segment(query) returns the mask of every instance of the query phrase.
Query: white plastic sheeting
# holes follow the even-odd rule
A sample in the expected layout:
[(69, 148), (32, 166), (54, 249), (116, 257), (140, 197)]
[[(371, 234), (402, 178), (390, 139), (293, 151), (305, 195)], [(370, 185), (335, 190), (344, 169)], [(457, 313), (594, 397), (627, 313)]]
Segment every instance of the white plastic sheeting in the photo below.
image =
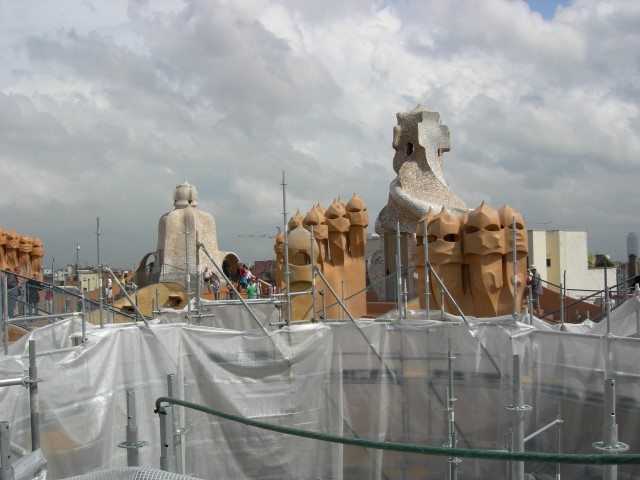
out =
[[(640, 333), (640, 297), (634, 295), (622, 305), (610, 313), (610, 319), (609, 323), (610, 333), (617, 336), (623, 336), (625, 337)], [(600, 322), (590, 329), (588, 333), (595, 335), (607, 335), (607, 321), (605, 319)]]
[[(459, 319), (447, 322), (419, 320), (416, 312), (402, 325), (371, 321), (358, 321), (359, 331), (351, 322), (297, 326), (266, 334), (261, 330), (241, 331), (179, 324), (122, 326), (102, 329), (87, 328), (88, 344), (72, 348), (61, 338), (78, 332), (78, 320), (62, 322), (32, 333), (38, 340), (38, 357), (42, 448), (49, 462), (50, 478), (56, 479), (126, 465), (126, 451), (116, 445), (125, 440), (127, 388), (136, 390), (139, 439), (150, 443), (140, 451), (140, 464), (159, 467), (159, 421), (153, 411), (155, 398), (166, 395), (166, 375), (176, 374), (177, 396), (227, 412), (275, 424), (351, 437), (440, 446), (447, 442), (445, 411), (449, 344), (455, 356), (453, 370), (458, 448), (502, 449), (513, 424), (512, 413), (504, 407), (512, 403), (512, 366), (514, 353), (521, 357), (525, 403), (534, 407), (526, 415), (527, 435), (555, 419), (560, 405), (562, 417), (562, 453), (597, 453), (590, 444), (603, 439), (603, 384), (606, 376), (617, 379), (619, 440), (630, 444), (630, 453), (640, 452), (640, 340), (541, 330), (505, 317), (497, 319), (471, 319), (468, 326)], [(185, 409), (182, 424), (189, 429), (184, 438), (184, 473), (205, 479), (239, 479), (444, 478), (445, 458), (377, 451), (298, 438), (249, 427)], [(28, 391), (21, 387), (0, 388), (0, 419), (10, 419), (16, 452), (29, 450)], [(501, 462), (464, 460), (458, 465), (459, 478), (502, 478), (507, 467)], [(0, 358), (0, 378), (20, 376), (28, 364), (24, 340), (11, 347), (14, 356)], [(527, 451), (556, 451), (557, 431), (553, 427), (526, 444)], [(564, 478), (602, 478), (600, 466), (562, 466)], [(553, 465), (526, 464), (525, 470), (543, 479), (556, 473)], [(638, 467), (626, 466), (618, 468), (618, 478), (638, 478)]]
[[(245, 306), (238, 301), (212, 301), (202, 300), (200, 315), (196, 310), (195, 302), (192, 302), (191, 318), (188, 323), (201, 326), (230, 329), (241, 331), (254, 329), (262, 327), (267, 330), (274, 330), (279, 328), (279, 305), (267, 300), (247, 300), (246, 302), (251, 309), (256, 318), (251, 315)], [(165, 308), (161, 310), (160, 323), (174, 323), (187, 322), (187, 308), (180, 310)]]

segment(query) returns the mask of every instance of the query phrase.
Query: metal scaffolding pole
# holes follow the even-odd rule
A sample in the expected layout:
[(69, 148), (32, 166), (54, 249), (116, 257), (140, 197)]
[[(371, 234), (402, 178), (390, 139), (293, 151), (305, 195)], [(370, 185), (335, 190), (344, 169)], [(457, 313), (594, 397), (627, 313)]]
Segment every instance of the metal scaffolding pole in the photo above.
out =
[[(604, 440), (592, 444), (593, 448), (604, 453), (619, 453), (629, 450), (629, 445), (618, 441), (618, 426), (616, 422), (616, 403), (615, 378), (606, 378), (604, 381), (604, 397), (603, 420), (603, 434)], [(605, 465), (603, 468), (603, 480), (617, 480), (617, 465)]]
[(201, 294), (202, 296), (201, 287), (201, 280), (200, 263), (199, 252), (200, 248), (199, 237), (199, 232), (197, 231), (195, 232), (196, 238), (196, 274), (197, 278), (196, 287), (196, 309), (197, 315), (201, 315)]
[(512, 218), (512, 245), (513, 253), (512, 259), (513, 267), (513, 279), (512, 277), (513, 285), (513, 318), (517, 320), (518, 314), (518, 308), (517, 277), (517, 267), (516, 234), (516, 219), (514, 215)]
[(402, 286), (402, 276), (401, 253), (400, 226), (399, 222), (397, 222), (396, 235), (396, 281), (396, 289), (398, 312), (398, 322), (402, 322), (403, 318)]
[(54, 301), (55, 295), (55, 259), (56, 258), (52, 257), (52, 267), (51, 272), (52, 270), (51, 283), (51, 291), (52, 295), (51, 306), (51, 312), (47, 312), (53, 314), (55, 313), (55, 299)]
[(561, 327), (564, 332), (565, 316), (565, 299), (564, 295), (565, 295), (566, 284), (562, 282), (561, 281), (560, 288), (560, 317)]
[(428, 267), (429, 259), (428, 236), (427, 227), (428, 229), (428, 223), (425, 218), (424, 225), (424, 235), (423, 239), (424, 259), (425, 290), (425, 305), (426, 319), (429, 320), (430, 318), (430, 276)]
[[(524, 452), (525, 434), (525, 429), (524, 414), (532, 409), (531, 406), (524, 404), (523, 397), (520, 356), (518, 355), (513, 355), (512, 386), (512, 404), (507, 406), (506, 409), (513, 412), (513, 436), (512, 451), (517, 452)], [(524, 476), (524, 461), (513, 461), (511, 464), (511, 474), (513, 479), (523, 480)]]
[(81, 323), (82, 341), (83, 345), (86, 341), (86, 318), (85, 303), (85, 299), (84, 292), (81, 292), (81, 300), (80, 298), (81, 304)]
[[(188, 429), (181, 426), (181, 409), (176, 409), (173, 416), (174, 424), (173, 424), (175, 460), (176, 468), (178, 473), (183, 473), (183, 468), (182, 436), (186, 433)], [(167, 385), (168, 397), (179, 398), (181, 397), (177, 391), (175, 374), (167, 374)]]
[(529, 286), (528, 291), (528, 295), (529, 315), (529, 324), (533, 326), (533, 315), (534, 317), (533, 308), (533, 299), (532, 286)]
[(97, 229), (96, 233), (97, 241), (97, 251), (98, 273), (98, 278), (99, 300), (99, 316), (100, 328), (104, 328), (103, 313), (103, 274), (102, 265), (100, 259), (100, 219), (101, 218), (97, 217)]
[[(454, 403), (456, 400), (453, 389), (453, 361), (456, 357), (452, 355), (451, 346), (451, 337), (448, 340), (448, 386), (446, 390), (447, 398), (447, 404), (444, 410), (446, 413), (448, 443), (444, 446), (451, 448), (456, 448), (457, 442), (455, 428), (455, 414)], [(457, 466), (461, 461), (461, 459), (457, 457), (447, 457), (447, 480), (457, 480)]]
[(311, 322), (317, 322), (316, 313), (316, 293), (315, 270), (315, 249), (314, 226), (310, 224), (310, 230), (311, 238), (310, 242), (311, 262), (312, 271), (311, 280), (312, 309), (312, 313)]
[(0, 289), (2, 305), (3, 345), (4, 343), (4, 354), (8, 356), (8, 331), (9, 323), (8, 300), (8, 294), (7, 281), (6, 277), (0, 277)]
[(283, 206), (283, 216), (284, 236), (285, 236), (283, 249), (285, 268), (286, 299), (287, 307), (287, 312), (286, 325), (290, 327), (291, 321), (291, 307), (290, 274), (288, 248), (288, 236), (287, 217), (288, 215), (286, 207), (286, 192), (285, 173), (283, 170), (282, 173)]
[(170, 472), (177, 473), (175, 454), (174, 437), (174, 416), (173, 405), (164, 405), (159, 408), (158, 411), (160, 422), (160, 451), (161, 449), (160, 466), (161, 470)]
[(191, 291), (190, 278), (189, 248), (189, 235), (188, 214), (185, 214), (184, 219), (185, 250), (185, 266), (186, 270), (185, 289), (185, 293), (187, 305), (187, 321), (189, 321), (191, 317), (191, 310), (190, 295)]
[(29, 371), (28, 369), (29, 379), (30, 419), (31, 434), (32, 452), (40, 448), (39, 412), (38, 393), (38, 384), (39, 380), (37, 376), (36, 347), (35, 340), (29, 340), (28, 346), (29, 358)]
[(13, 480), (14, 476), (14, 473), (11, 460), (10, 435), (10, 427), (8, 421), (0, 421), (0, 480)]
[(138, 440), (138, 432), (135, 393), (135, 389), (128, 389), (126, 393), (127, 395), (127, 417), (128, 419), (126, 429), (126, 441), (118, 444), (118, 448), (127, 448), (127, 465), (130, 467), (139, 466), (139, 449), (147, 444), (147, 442)]

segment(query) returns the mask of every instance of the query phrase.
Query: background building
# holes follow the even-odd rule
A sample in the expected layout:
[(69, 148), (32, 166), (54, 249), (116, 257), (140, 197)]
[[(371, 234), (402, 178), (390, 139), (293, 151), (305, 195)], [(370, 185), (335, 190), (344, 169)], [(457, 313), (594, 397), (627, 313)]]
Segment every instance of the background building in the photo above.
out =
[(631, 232), (627, 234), (627, 258), (631, 255), (635, 255), (637, 258), (638, 254), (638, 237), (637, 233), (633, 232)]
[(589, 254), (587, 246), (587, 231), (533, 230), (528, 230), (529, 246), (529, 265), (535, 265), (542, 279), (550, 284), (545, 286), (554, 290), (559, 291), (555, 286), (564, 285), (566, 280), (567, 295), (574, 298), (581, 298), (589, 295), (595, 291), (604, 289), (606, 276), (608, 286), (612, 288), (617, 282), (616, 267), (598, 268), (589, 268)]

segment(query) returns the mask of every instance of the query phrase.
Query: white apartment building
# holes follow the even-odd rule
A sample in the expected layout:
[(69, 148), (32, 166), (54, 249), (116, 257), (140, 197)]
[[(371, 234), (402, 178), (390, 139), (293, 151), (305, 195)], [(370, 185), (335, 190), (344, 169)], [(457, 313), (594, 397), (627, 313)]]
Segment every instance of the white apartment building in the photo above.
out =
[(617, 283), (616, 268), (589, 268), (588, 261), (587, 231), (533, 230), (528, 230), (529, 258), (529, 264), (536, 266), (542, 280), (558, 285), (564, 285), (566, 280), (567, 295), (574, 298), (587, 297), (592, 291), (601, 290), (605, 287), (605, 274), (609, 288)]

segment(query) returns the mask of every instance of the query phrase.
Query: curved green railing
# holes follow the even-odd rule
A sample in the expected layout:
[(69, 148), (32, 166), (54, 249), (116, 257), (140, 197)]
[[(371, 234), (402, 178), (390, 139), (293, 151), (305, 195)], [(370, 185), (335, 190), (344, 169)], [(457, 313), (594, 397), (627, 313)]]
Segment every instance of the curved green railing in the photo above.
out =
[(527, 461), (556, 464), (636, 465), (640, 463), (640, 454), (565, 454), (534, 452), (512, 452), (493, 450), (485, 450), (439, 447), (369, 440), (357, 438), (351, 438), (335, 435), (309, 431), (266, 423), (231, 414), (205, 406), (170, 397), (159, 397), (155, 403), (157, 413), (163, 414), (162, 403), (181, 406), (249, 426), (286, 434), (323, 441), (383, 450), (427, 455), (492, 460), (515, 461)]

